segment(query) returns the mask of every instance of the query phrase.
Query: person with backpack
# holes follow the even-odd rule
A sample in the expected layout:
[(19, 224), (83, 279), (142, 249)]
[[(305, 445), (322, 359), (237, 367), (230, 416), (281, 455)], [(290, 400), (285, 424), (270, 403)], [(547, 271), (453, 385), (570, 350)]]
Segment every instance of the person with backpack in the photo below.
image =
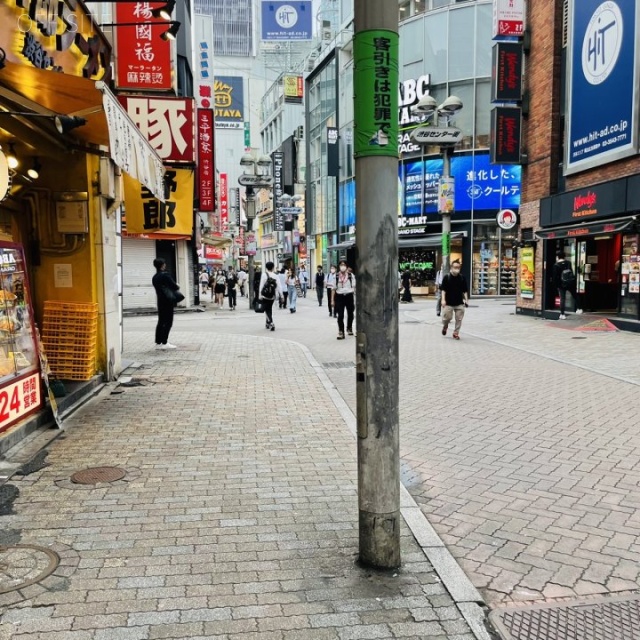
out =
[(460, 261), (456, 259), (451, 262), (450, 274), (444, 276), (440, 287), (441, 291), (441, 304), (444, 309), (442, 335), (446, 337), (449, 324), (455, 315), (455, 325), (453, 335), (454, 339), (459, 340), (459, 333), (468, 303), (469, 290), (467, 282), (461, 272), (461, 265)]
[(339, 332), (337, 338), (339, 340), (345, 339), (344, 313), (346, 308), (347, 314), (347, 334), (352, 336), (355, 305), (355, 276), (349, 271), (345, 260), (341, 260), (339, 264), (339, 270), (336, 279), (336, 284), (334, 293), (335, 307), (337, 314), (337, 319)]
[(229, 306), (230, 310), (235, 310), (236, 306), (237, 298), (237, 292), (236, 288), (238, 281), (237, 276), (233, 268), (234, 267), (230, 267), (226, 279), (227, 295), (229, 302)]
[(225, 294), (226, 284), (226, 276), (223, 270), (220, 269), (216, 271), (213, 282), (214, 282), (213, 286), (212, 293), (215, 297), (215, 302), (221, 310), (223, 307)]
[(266, 322), (265, 326), (267, 330), (275, 331), (275, 327), (272, 313), (273, 307), (276, 297), (282, 299), (282, 292), (277, 274), (274, 269), (274, 263), (270, 261), (265, 264), (265, 270), (260, 277), (259, 292), (259, 300), (261, 301), (266, 317)]
[(289, 308), (291, 314), (296, 313), (297, 297), (298, 293), (297, 288), (299, 285), (299, 281), (295, 273), (295, 267), (292, 267), (289, 271), (286, 278), (286, 284), (288, 292)]
[(298, 277), (299, 285), (301, 292), (302, 297), (306, 299), (306, 294), (309, 283), (309, 280), (305, 265), (303, 263), (299, 270)]
[(560, 314), (559, 319), (562, 320), (566, 319), (566, 296), (568, 290), (571, 293), (576, 307), (575, 314), (582, 314), (581, 304), (576, 289), (576, 278), (570, 262), (566, 258), (563, 251), (558, 251), (556, 257), (556, 262), (553, 268), (553, 282), (560, 299)]

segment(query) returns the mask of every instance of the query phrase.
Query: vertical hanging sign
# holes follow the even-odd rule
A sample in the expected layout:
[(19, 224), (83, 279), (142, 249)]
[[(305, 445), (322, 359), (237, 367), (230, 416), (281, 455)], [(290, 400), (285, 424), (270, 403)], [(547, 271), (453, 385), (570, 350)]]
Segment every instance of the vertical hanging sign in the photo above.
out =
[(273, 170), (274, 184), (273, 188), (274, 196), (275, 213), (274, 230), (277, 231), (284, 231), (284, 217), (282, 213), (280, 199), (284, 192), (284, 156), (283, 152), (275, 152), (272, 154), (273, 164)]
[(213, 132), (213, 109), (197, 109), (197, 135), (198, 157), (199, 191), (199, 210), (205, 212), (214, 212), (214, 155)]
[(226, 173), (221, 173), (219, 181), (220, 187), (220, 215), (221, 231), (228, 231), (228, 215), (229, 211), (228, 194), (228, 177)]
[(354, 59), (355, 63), (354, 78), (355, 118), (355, 157), (376, 156), (387, 156), (398, 157), (398, 93), (399, 79), (398, 48), (399, 38), (398, 34), (387, 30), (369, 30), (356, 33), (354, 41)]

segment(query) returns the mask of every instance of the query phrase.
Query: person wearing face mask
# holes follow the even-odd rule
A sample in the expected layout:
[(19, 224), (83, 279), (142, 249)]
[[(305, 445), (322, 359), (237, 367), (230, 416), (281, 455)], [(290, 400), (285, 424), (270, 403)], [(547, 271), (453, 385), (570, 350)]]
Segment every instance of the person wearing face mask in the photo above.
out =
[(444, 276), (440, 285), (441, 295), (441, 303), (444, 310), (442, 323), (443, 321), (442, 335), (447, 336), (448, 327), (455, 313), (455, 325), (453, 335), (454, 339), (459, 340), (459, 333), (461, 325), (468, 303), (469, 289), (465, 278), (461, 273), (461, 265), (460, 260), (452, 260), (450, 274)]
[(327, 299), (329, 314), (330, 317), (333, 317), (335, 313), (334, 304), (334, 294), (336, 283), (336, 270), (335, 266), (331, 265), (329, 274), (327, 274), (325, 282), (325, 287), (327, 291)]
[(355, 277), (348, 269), (346, 261), (342, 260), (339, 264), (339, 271), (336, 278), (335, 295), (335, 308), (337, 312), (337, 316), (339, 332), (337, 338), (339, 340), (345, 339), (344, 313), (346, 308), (347, 314), (347, 335), (353, 335), (353, 324), (355, 304)]

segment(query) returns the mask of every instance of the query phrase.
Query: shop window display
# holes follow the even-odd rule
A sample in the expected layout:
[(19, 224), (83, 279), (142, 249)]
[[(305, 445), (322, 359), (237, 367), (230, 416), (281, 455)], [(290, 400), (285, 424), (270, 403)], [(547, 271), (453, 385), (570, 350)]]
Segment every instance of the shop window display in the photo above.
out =
[(630, 317), (637, 318), (639, 313), (640, 301), (640, 258), (639, 247), (640, 235), (636, 234), (623, 235), (622, 244), (622, 254), (619, 271), (620, 283), (620, 313)]
[(517, 267), (515, 253), (513, 247), (515, 235), (512, 231), (506, 232), (501, 231), (497, 225), (483, 225), (474, 226), (473, 257), (472, 295), (516, 295)]
[(436, 252), (417, 248), (413, 249), (401, 249), (399, 253), (399, 271), (402, 273), (409, 271), (413, 287), (428, 287), (434, 284), (437, 269), (436, 264)]

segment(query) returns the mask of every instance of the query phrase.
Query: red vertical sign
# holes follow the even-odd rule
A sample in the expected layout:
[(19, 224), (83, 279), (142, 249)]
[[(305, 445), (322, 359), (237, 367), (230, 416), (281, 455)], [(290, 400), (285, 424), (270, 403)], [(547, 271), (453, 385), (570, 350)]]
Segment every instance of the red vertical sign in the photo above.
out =
[(228, 229), (228, 214), (229, 210), (228, 203), (228, 177), (226, 173), (221, 173), (220, 176), (220, 219), (223, 232)]
[(214, 168), (213, 109), (197, 109), (197, 138), (198, 154), (199, 198), (200, 203), (199, 210), (205, 212), (214, 212)]
[[(171, 42), (163, 40), (160, 36), (171, 26), (167, 21), (154, 18), (151, 13), (152, 9), (163, 6), (165, 2), (126, 2), (115, 4), (115, 23), (142, 23), (135, 26), (115, 27), (117, 47), (116, 86), (121, 89), (144, 90), (172, 90)], [(145, 24), (158, 21), (157, 25)]]

